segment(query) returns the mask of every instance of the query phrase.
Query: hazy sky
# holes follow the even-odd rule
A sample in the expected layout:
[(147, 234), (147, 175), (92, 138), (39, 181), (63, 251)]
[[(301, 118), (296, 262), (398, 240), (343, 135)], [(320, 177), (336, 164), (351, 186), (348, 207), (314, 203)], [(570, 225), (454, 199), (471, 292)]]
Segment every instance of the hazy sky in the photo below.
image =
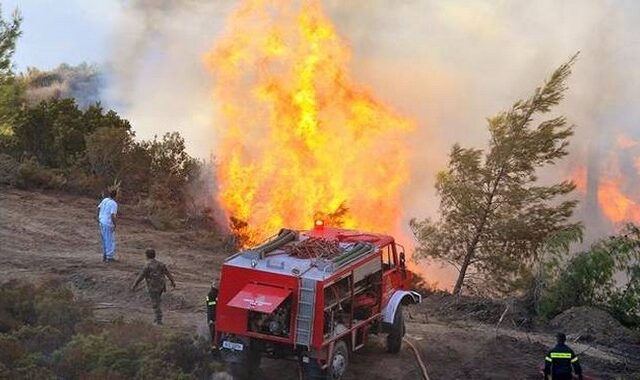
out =
[(3, 17), (7, 19), (14, 9), (19, 8), (24, 18), (22, 29), (23, 34), (18, 44), (15, 59), (18, 70), (22, 70), (29, 66), (33, 66), (44, 69), (55, 67), (63, 62), (77, 64), (82, 62), (101, 63), (107, 58), (110, 42), (111, 30), (121, 6), (119, 1), (111, 0), (1, 0)]

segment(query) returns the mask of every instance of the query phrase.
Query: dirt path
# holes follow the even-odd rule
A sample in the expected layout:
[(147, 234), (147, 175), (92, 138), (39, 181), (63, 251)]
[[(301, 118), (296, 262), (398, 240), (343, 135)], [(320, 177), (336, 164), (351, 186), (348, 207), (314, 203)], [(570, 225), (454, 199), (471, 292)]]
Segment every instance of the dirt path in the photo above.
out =
[(4, 279), (19, 278), (36, 280), (57, 277), (72, 283), (79, 294), (95, 302), (97, 319), (110, 320), (116, 318), (152, 320), (152, 314), (146, 294), (143, 289), (133, 293), (128, 290), (144, 262), (144, 250), (150, 246), (157, 250), (159, 259), (167, 264), (177, 280), (177, 289), (169, 291), (164, 298), (167, 326), (194, 329), (204, 327), (204, 308), (202, 300), (214, 275), (222, 262), (224, 255), (198, 245), (188, 233), (160, 232), (146, 224), (140, 216), (131, 213), (130, 207), (121, 206), (117, 237), (117, 262), (109, 264), (102, 263), (98, 229), (95, 219), (96, 201), (63, 194), (45, 194), (20, 191), (2, 187), (0, 195), (0, 276)]
[[(164, 296), (165, 328), (202, 333), (206, 332), (203, 301), (211, 280), (218, 271), (225, 255), (218, 244), (205, 244), (196, 239), (193, 232), (162, 232), (154, 229), (129, 207), (121, 206), (117, 235), (118, 263), (103, 264), (95, 216), (96, 200), (61, 194), (27, 192), (3, 187), (0, 191), (0, 277), (3, 281), (14, 278), (41, 281), (48, 278), (60, 278), (72, 285), (78, 294), (93, 301), (97, 319), (107, 321), (119, 318), (152, 321), (150, 303), (144, 290), (133, 293), (128, 290), (144, 261), (144, 250), (150, 246), (157, 250), (159, 259), (165, 262), (174, 273), (178, 286)], [(538, 369), (546, 349), (554, 341), (550, 334), (528, 334), (513, 330), (501, 330), (496, 338), (493, 326), (477, 324), (441, 322), (430, 319), (428, 324), (421, 314), (430, 312), (421, 308), (411, 312), (413, 319), (407, 323), (407, 333), (419, 346), (427, 365), (431, 379), (507, 379), (524, 378), (539, 379)], [(366, 379), (377, 380), (408, 380), (421, 378), (411, 351), (405, 346), (399, 355), (387, 354), (384, 349), (384, 337), (373, 337), (367, 346), (353, 355), (346, 380)], [(634, 371), (640, 371), (639, 357), (634, 361), (613, 349), (576, 345), (576, 352), (584, 351), (583, 364), (589, 372), (599, 378), (640, 378), (640, 372), (634, 377)], [(273, 379), (292, 380), (297, 379), (296, 363), (265, 360), (262, 365), (265, 380)]]

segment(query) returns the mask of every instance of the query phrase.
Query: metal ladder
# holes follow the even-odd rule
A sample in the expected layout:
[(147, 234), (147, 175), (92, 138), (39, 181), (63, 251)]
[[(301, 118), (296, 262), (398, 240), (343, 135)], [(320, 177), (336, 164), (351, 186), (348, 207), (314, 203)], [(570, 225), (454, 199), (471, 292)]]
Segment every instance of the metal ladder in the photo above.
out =
[(314, 310), (316, 287), (316, 280), (305, 278), (301, 278), (300, 282), (298, 300), (298, 308), (296, 328), (296, 344), (310, 347), (312, 337), (314, 317)]

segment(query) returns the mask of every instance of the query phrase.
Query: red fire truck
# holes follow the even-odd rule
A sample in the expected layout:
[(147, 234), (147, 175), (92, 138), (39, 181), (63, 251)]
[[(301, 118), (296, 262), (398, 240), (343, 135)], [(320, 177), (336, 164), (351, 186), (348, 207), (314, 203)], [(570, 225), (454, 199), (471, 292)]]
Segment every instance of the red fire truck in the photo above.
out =
[(387, 350), (392, 353), (399, 352), (405, 330), (401, 305), (421, 302), (420, 294), (408, 289), (412, 274), (406, 269), (404, 249), (390, 236), (328, 227), (317, 221), (314, 229), (302, 232), (285, 229), (255, 248), (238, 252), (226, 259), (222, 267), (216, 316), (216, 334), (213, 338), (231, 374), (237, 379), (257, 378), (261, 356), (295, 359), (299, 361), (304, 379), (340, 379), (346, 370), (350, 353), (364, 347), (369, 334), (387, 333)]

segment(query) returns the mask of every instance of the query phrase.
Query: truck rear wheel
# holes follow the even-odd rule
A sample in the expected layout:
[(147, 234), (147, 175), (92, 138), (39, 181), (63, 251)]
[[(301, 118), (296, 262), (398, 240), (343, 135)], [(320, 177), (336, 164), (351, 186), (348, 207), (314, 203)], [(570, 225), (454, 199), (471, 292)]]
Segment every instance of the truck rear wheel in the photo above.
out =
[(390, 328), (389, 334), (387, 336), (387, 351), (391, 353), (398, 353), (401, 348), (403, 336), (405, 335), (405, 327), (402, 310), (402, 305), (398, 305), (395, 313), (393, 322)]

